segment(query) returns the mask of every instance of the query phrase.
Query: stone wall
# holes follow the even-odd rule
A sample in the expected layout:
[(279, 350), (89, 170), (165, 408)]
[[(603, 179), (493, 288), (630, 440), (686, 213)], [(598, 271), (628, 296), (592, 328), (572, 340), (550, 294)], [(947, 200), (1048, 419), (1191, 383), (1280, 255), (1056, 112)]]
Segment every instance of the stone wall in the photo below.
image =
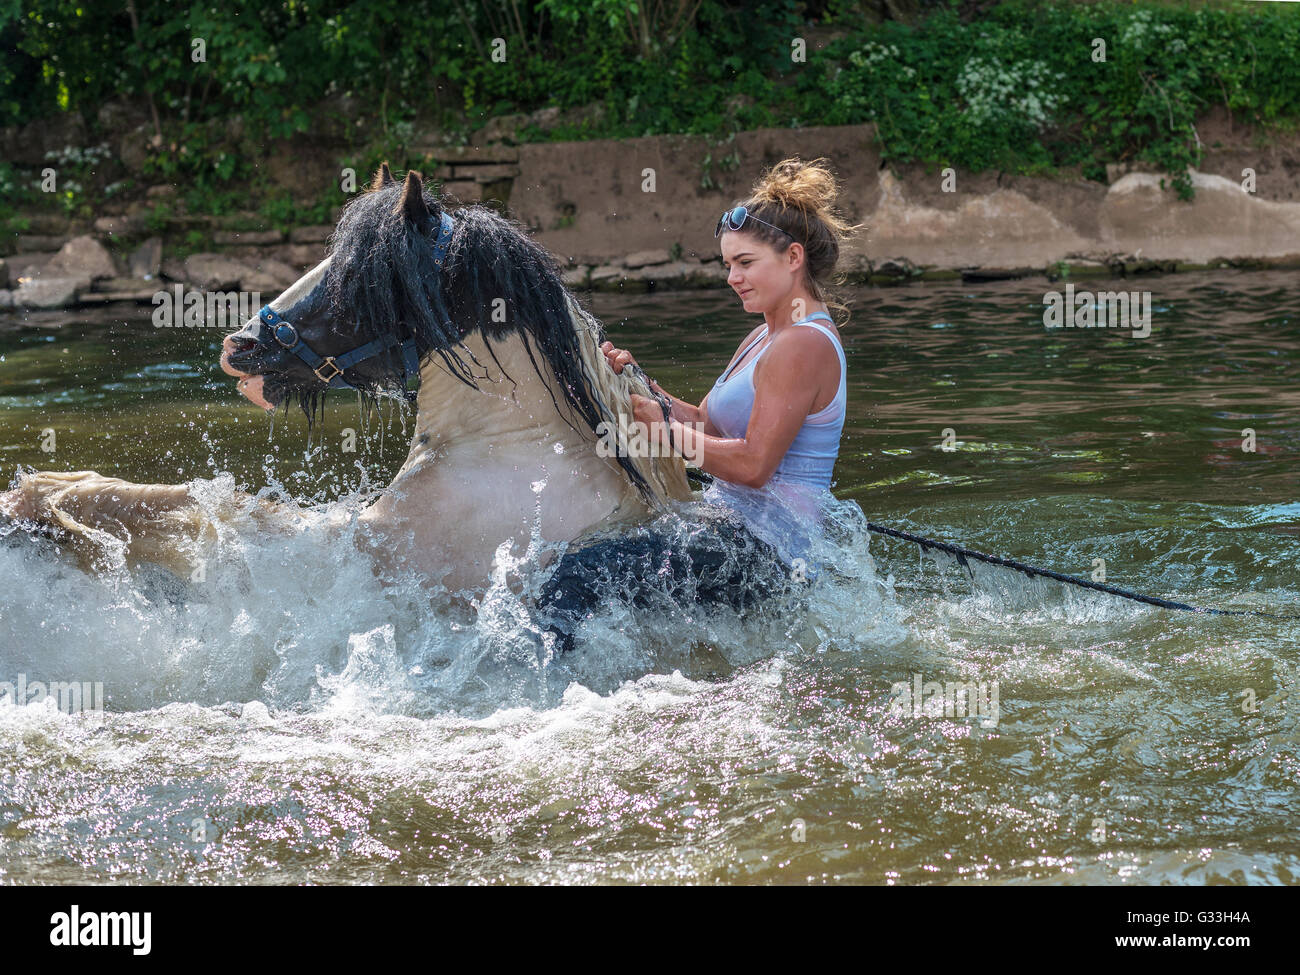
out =
[[(1194, 179), (1195, 200), (1180, 202), (1161, 174), (1112, 165), (1109, 186), (1086, 180), (930, 171), (920, 166), (884, 167), (872, 125), (748, 131), (720, 140), (704, 136), (654, 136), (624, 140), (427, 147), (425, 168), (454, 202), (495, 204), (527, 227), (567, 267), (566, 279), (573, 288), (622, 289), (718, 287), (724, 278), (713, 230), (721, 211), (744, 198), (761, 170), (789, 155), (828, 158), (841, 180), (840, 209), (863, 229), (842, 257), (848, 280), (885, 283), (919, 278), (992, 278), (1033, 275), (1138, 273), (1235, 266), (1300, 268), (1300, 138), (1264, 149), (1211, 119), (1204, 131), (1219, 134)], [(30, 234), (2, 242), (9, 257), (0, 261), (0, 308), (44, 308), (120, 300), (147, 302), (158, 289), (180, 283), (197, 290), (227, 288), (261, 292), (267, 301), (324, 256), (330, 227), (296, 227), (287, 237), (276, 230), (230, 230), (208, 217), (178, 217), (176, 230), (202, 230), (212, 242), (211, 251), (176, 260), (164, 253), (160, 238), (145, 238), (140, 215), (105, 215), (86, 228), (39, 217)], [(165, 199), (174, 188), (151, 187), (149, 198)]]
[[(883, 168), (872, 126), (741, 132), (725, 148), (702, 136), (520, 146), (520, 175), (510, 196), (510, 207), (550, 250), (600, 281), (618, 277), (609, 265), (624, 265), (628, 281), (649, 276), (647, 252), (657, 254), (658, 266), (671, 264), (664, 252), (695, 262), (716, 262), (719, 247), (711, 236), (719, 213), (745, 196), (758, 172), (786, 155), (827, 156), (841, 179), (843, 212), (865, 226), (842, 260), (851, 277), (876, 280), (917, 275), (989, 277), (1048, 272), (1063, 264), (1081, 269), (1160, 270), (1233, 264), (1300, 267), (1300, 152), (1210, 150), (1201, 173), (1194, 174), (1195, 200), (1181, 202), (1158, 174), (1111, 167), (1111, 183), (954, 172), (950, 178), (919, 166)], [(701, 159), (735, 153), (733, 168), (702, 167)], [(1255, 193), (1242, 189), (1242, 170), (1255, 168)], [(654, 172), (654, 193), (642, 190), (647, 171)]]

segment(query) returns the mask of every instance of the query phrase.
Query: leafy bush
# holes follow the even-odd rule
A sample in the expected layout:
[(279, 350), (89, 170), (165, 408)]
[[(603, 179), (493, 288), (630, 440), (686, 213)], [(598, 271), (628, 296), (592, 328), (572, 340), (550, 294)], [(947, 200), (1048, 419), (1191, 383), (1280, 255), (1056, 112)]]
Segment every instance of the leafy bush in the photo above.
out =
[[(671, 132), (726, 136), (744, 128), (874, 122), (887, 160), (1022, 172), (1075, 167), (1100, 180), (1107, 162), (1139, 159), (1163, 167), (1185, 195), (1192, 191), (1184, 170), (1201, 159), (1196, 117), (1215, 103), (1254, 125), (1295, 124), (1300, 115), (1300, 5), (1231, 3), (1209, 5), (1011, 0), (986, 9), (984, 3), (921, 0), (928, 15), (917, 24), (869, 24), (852, 0), (805, 4), (794, 0), (344, 0), (319, 4), (231, 0), (218, 4), (161, 0), (105, 0), (91, 8), (81, 0), (0, 0), (0, 127), (78, 110), (91, 119), (108, 99), (125, 97), (150, 118), (148, 177), (185, 186), (190, 211), (220, 214), (269, 194), (255, 161), (273, 139), (299, 134), (340, 115), (359, 136), (355, 159), (406, 159), (415, 132), (436, 128), (456, 143), (491, 115), (599, 105), (587, 122), (522, 131), (523, 139), (620, 138)], [(17, 205), (27, 177), (0, 167), (0, 204)], [(815, 31), (829, 43), (808, 45), (806, 64), (792, 59), (792, 41)], [(702, 183), (729, 157), (721, 146), (704, 168)], [(321, 193), (320, 208), (341, 203), (335, 188)], [(1106, 61), (1092, 60), (1096, 39), (1106, 42)], [(284, 202), (273, 202), (273, 217), (286, 216)]]
[(829, 47), (801, 85), (802, 98), (830, 96), (827, 122), (875, 122), (888, 159), (981, 169), (996, 167), (1021, 172), (1078, 164), (1089, 177), (1103, 179), (1106, 162), (1137, 158), (1164, 168), (1183, 197), (1192, 195), (1186, 168), (1199, 164), (1203, 148), (1194, 124), (1198, 114), (1217, 103), (1249, 122), (1266, 125), (1300, 117), (1300, 11), (1294, 5), (1242, 4), (1194, 7), (1123, 3), (1072, 4), (1016, 0), (1001, 4), (976, 23), (963, 26), (954, 9), (940, 10), (915, 29), (887, 23), (866, 39), (845, 39)]

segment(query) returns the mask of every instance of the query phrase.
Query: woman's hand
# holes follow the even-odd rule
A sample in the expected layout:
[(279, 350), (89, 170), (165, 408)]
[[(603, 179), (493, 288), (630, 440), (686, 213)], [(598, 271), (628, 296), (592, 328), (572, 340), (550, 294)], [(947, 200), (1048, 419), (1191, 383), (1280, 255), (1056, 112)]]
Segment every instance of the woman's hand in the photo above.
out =
[(657, 400), (637, 394), (630, 394), (634, 421), (643, 427), (647, 442), (651, 444), (658, 443), (665, 447), (669, 447), (670, 433), (662, 408)]
[(631, 353), (626, 350), (614, 348), (612, 342), (606, 341), (600, 347), (606, 358), (607, 363), (616, 374), (621, 374), (624, 366), (637, 363)]
[(646, 397), (633, 393), (630, 397), (635, 421), (644, 425), (653, 438), (654, 426), (664, 424), (664, 414), (659, 402), (652, 398)]

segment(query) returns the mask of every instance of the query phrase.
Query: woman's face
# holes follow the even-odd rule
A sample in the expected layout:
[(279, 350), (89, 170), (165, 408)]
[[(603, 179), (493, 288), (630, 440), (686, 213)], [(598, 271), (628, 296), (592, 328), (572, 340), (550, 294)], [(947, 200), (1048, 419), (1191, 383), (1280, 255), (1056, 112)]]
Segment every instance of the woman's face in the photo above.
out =
[(759, 240), (753, 235), (742, 231), (724, 231), (721, 240), (721, 249), (724, 266), (728, 269), (727, 282), (740, 297), (745, 311), (752, 313), (764, 313), (788, 302), (790, 294), (799, 281), (803, 264), (802, 246), (793, 242), (784, 253), (779, 253), (770, 245)]

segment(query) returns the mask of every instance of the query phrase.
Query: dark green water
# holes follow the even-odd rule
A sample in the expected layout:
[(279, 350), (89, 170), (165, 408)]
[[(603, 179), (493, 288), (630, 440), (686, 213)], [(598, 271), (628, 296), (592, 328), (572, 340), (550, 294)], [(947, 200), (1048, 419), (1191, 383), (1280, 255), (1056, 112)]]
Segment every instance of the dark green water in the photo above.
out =
[[(920, 559), (912, 545), (872, 537), (853, 586), (825, 593), (811, 639), (709, 623), (685, 639), (669, 625), (611, 620), (582, 663), (542, 673), (515, 655), (524, 640), (516, 617), (485, 611), (469, 636), (310, 540), (239, 550), (252, 586), (221, 587), (180, 607), (144, 598), (128, 577), (92, 579), (26, 547), (0, 547), (0, 678), (104, 680), (110, 707), (104, 718), (0, 707), (0, 882), (140, 880), (403, 881), (1296, 883), (1300, 870), (1295, 811), (1300, 767), (1297, 621), (1197, 616), (1143, 607), (992, 571), (976, 577)], [(834, 489), (876, 521), (1087, 577), (1104, 561), (1107, 582), (1202, 605), (1300, 613), (1300, 293), (1293, 274), (1266, 272), (1076, 284), (1151, 291), (1153, 332), (1044, 329), (1041, 281), (851, 291), (849, 410)], [(171, 483), (226, 472), (254, 491), (275, 480), (304, 501), (326, 502), (366, 478), (383, 484), (406, 455), (400, 421), (348, 454), (342, 431), (361, 427), (354, 407), (340, 396), (310, 454), (301, 416), (268, 422), (215, 366), (220, 332), (153, 329), (144, 310), (50, 321), (32, 328), (0, 316), (0, 459), (7, 479), (19, 463)], [(727, 293), (595, 298), (612, 337), (678, 396), (701, 397), (752, 325)], [(915, 680), (997, 685), (998, 720), (891, 713), (891, 687)], [(698, 662), (654, 648), (695, 639), (707, 646)], [(43, 430), (55, 430), (55, 452), (41, 451)]]

